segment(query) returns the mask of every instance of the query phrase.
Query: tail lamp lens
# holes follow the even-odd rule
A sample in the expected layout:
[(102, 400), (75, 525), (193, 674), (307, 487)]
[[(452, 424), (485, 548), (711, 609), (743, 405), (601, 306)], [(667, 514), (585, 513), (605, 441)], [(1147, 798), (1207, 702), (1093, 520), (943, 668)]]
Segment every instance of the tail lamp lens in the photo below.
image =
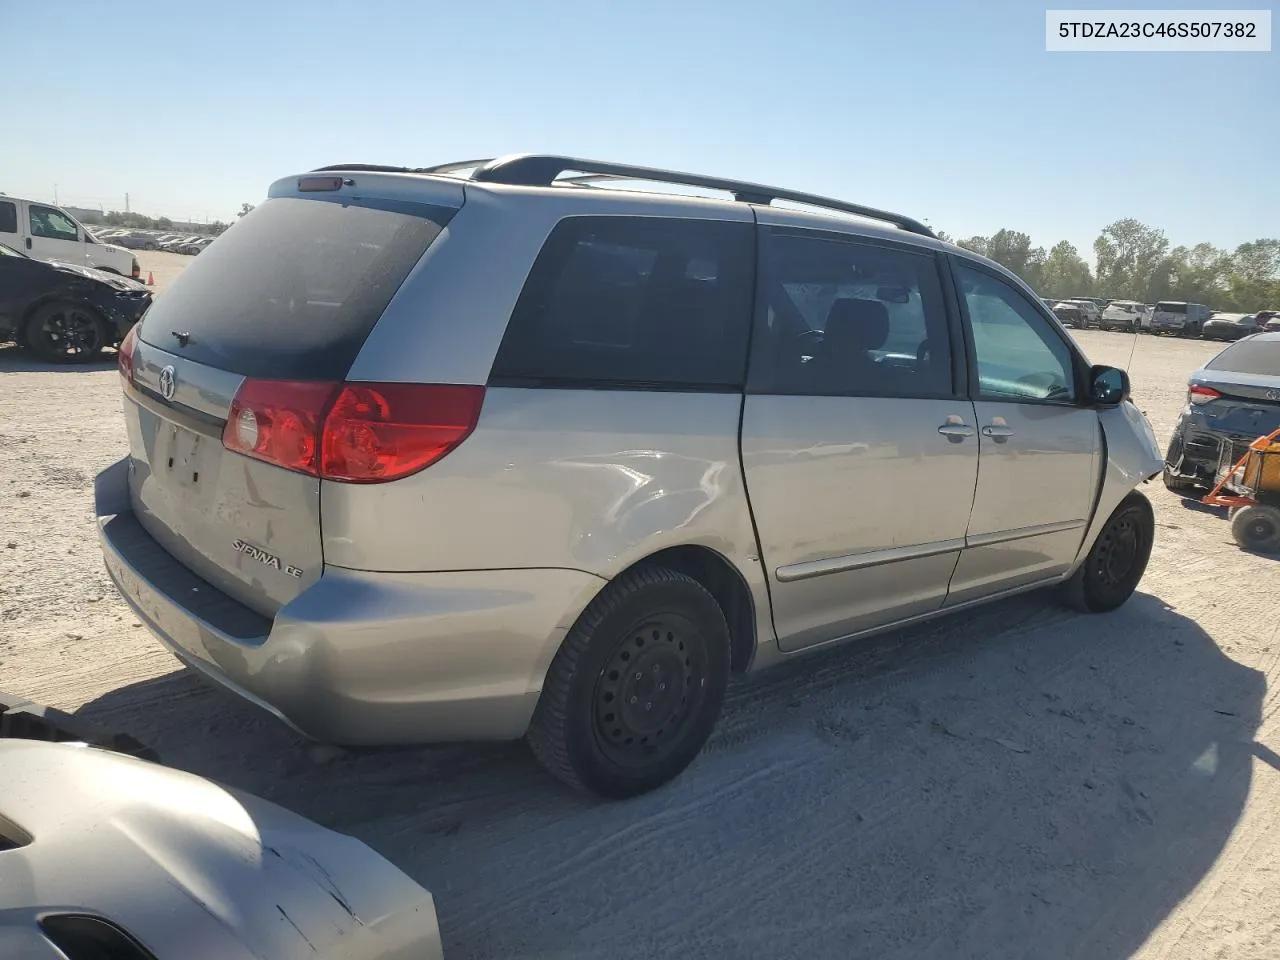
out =
[(480, 386), (248, 380), (239, 388), (222, 435), (225, 448), (298, 472), (342, 482), (375, 483), (398, 479), (424, 469), (458, 446), (476, 428), (485, 390)]
[(134, 382), (134, 355), (137, 337), (136, 326), (130, 328), (118, 348), (118, 369), (126, 385), (132, 386)]
[(1202, 405), (1219, 398), (1221, 394), (1218, 390), (1205, 386), (1197, 384), (1190, 384), (1188, 392), (1188, 398), (1190, 403), (1196, 405)]

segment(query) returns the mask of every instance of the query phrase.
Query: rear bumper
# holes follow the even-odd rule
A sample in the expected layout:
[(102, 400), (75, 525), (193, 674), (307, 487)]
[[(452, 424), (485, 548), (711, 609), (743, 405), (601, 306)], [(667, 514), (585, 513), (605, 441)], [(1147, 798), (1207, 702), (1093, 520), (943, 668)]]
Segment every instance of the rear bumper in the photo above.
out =
[(499, 740), (520, 738), (527, 729), (547, 669), (568, 627), (604, 581), (581, 571), (552, 569), (410, 573), (372, 573), (328, 567), (317, 581), (267, 620), (178, 564), (142, 527), (128, 507), (127, 459), (99, 474), (96, 491), (98, 528), (107, 570), (122, 596), (157, 637), (186, 664), (316, 740), (346, 745), (390, 745), (465, 740)]
[(1230, 446), (1229, 459), (1233, 463), (1241, 457), (1248, 445), (1255, 437), (1251, 435), (1228, 434), (1206, 429), (1194, 420), (1189, 423), (1185, 418), (1176, 427), (1166, 455), (1166, 467), (1173, 476), (1208, 487), (1214, 486), (1224, 444)]

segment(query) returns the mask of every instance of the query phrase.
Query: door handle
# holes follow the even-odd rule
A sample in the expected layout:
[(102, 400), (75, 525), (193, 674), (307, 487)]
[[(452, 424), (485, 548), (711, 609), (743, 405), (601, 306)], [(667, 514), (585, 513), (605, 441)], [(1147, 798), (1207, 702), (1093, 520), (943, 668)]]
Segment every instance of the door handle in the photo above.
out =
[(1002, 443), (1006, 442), (1008, 438), (1014, 435), (1014, 430), (1001, 420), (982, 427), (982, 434), (997, 443)]
[(25, 246), (28, 250), (32, 248), (32, 239), (29, 237), (25, 237)]
[(952, 414), (948, 416), (943, 425), (939, 426), (938, 433), (946, 437), (950, 442), (958, 443), (966, 438), (974, 435), (974, 428), (966, 424), (960, 416)]

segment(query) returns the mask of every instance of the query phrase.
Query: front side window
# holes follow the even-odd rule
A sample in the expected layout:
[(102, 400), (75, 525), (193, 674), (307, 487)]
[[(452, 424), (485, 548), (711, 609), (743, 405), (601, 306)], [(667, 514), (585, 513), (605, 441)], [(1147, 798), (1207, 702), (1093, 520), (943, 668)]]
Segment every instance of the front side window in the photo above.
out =
[(937, 263), (932, 254), (789, 231), (775, 231), (769, 240), (767, 261), (763, 266), (767, 312), (752, 351), (751, 392), (839, 396), (950, 397), (952, 377), (948, 327)]
[(11, 234), (17, 234), (17, 215), (16, 204), (6, 201), (0, 201), (0, 233)]
[(967, 307), (972, 335), (979, 396), (984, 399), (1022, 401), (1074, 402), (1076, 396), (1073, 354), (1048, 320), (1012, 285), (992, 275), (957, 262), (956, 273)]
[(79, 233), (74, 223), (58, 210), (32, 204), (29, 208), (29, 220), (31, 236), (40, 238), (75, 241), (79, 241)]
[(491, 372), (493, 380), (521, 385), (634, 386), (704, 389), (741, 388), (751, 311), (754, 246), (753, 227), (749, 223), (652, 217), (589, 216), (565, 218), (555, 227), (534, 264), (511, 317)]

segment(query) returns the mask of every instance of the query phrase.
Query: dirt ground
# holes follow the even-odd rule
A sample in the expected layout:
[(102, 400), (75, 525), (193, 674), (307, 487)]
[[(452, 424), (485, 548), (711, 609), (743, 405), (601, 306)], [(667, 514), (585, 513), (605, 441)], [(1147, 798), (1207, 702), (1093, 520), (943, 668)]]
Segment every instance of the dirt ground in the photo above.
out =
[(137, 250), (135, 254), (140, 266), (141, 278), (145, 283), (150, 275), (154, 280), (153, 292), (158, 294), (181, 273), (186, 266), (193, 262), (194, 258), (183, 254), (155, 251)]
[[(1036, 594), (803, 661), (736, 683), (710, 747), (677, 783), (633, 802), (601, 805), (571, 794), (544, 775), (521, 744), (330, 756), (307, 748), (277, 723), (191, 677), (142, 629), (107, 581), (92, 530), (92, 477), (126, 450), (114, 365), (53, 370), (5, 348), (0, 351), (0, 689), (75, 711), (154, 745), (167, 762), (254, 791), (372, 845), (434, 892), (449, 957), (736, 958), (1166, 958), (1186, 959), (1280, 957), (1280, 561), (1238, 551), (1221, 516), (1148, 484), (1158, 523), (1156, 547), (1139, 594), (1114, 615), (1079, 617)], [(1128, 366), (1139, 402), (1164, 442), (1180, 408), (1187, 374), (1219, 348), (1205, 343), (1089, 332), (1078, 337), (1093, 360)]]

